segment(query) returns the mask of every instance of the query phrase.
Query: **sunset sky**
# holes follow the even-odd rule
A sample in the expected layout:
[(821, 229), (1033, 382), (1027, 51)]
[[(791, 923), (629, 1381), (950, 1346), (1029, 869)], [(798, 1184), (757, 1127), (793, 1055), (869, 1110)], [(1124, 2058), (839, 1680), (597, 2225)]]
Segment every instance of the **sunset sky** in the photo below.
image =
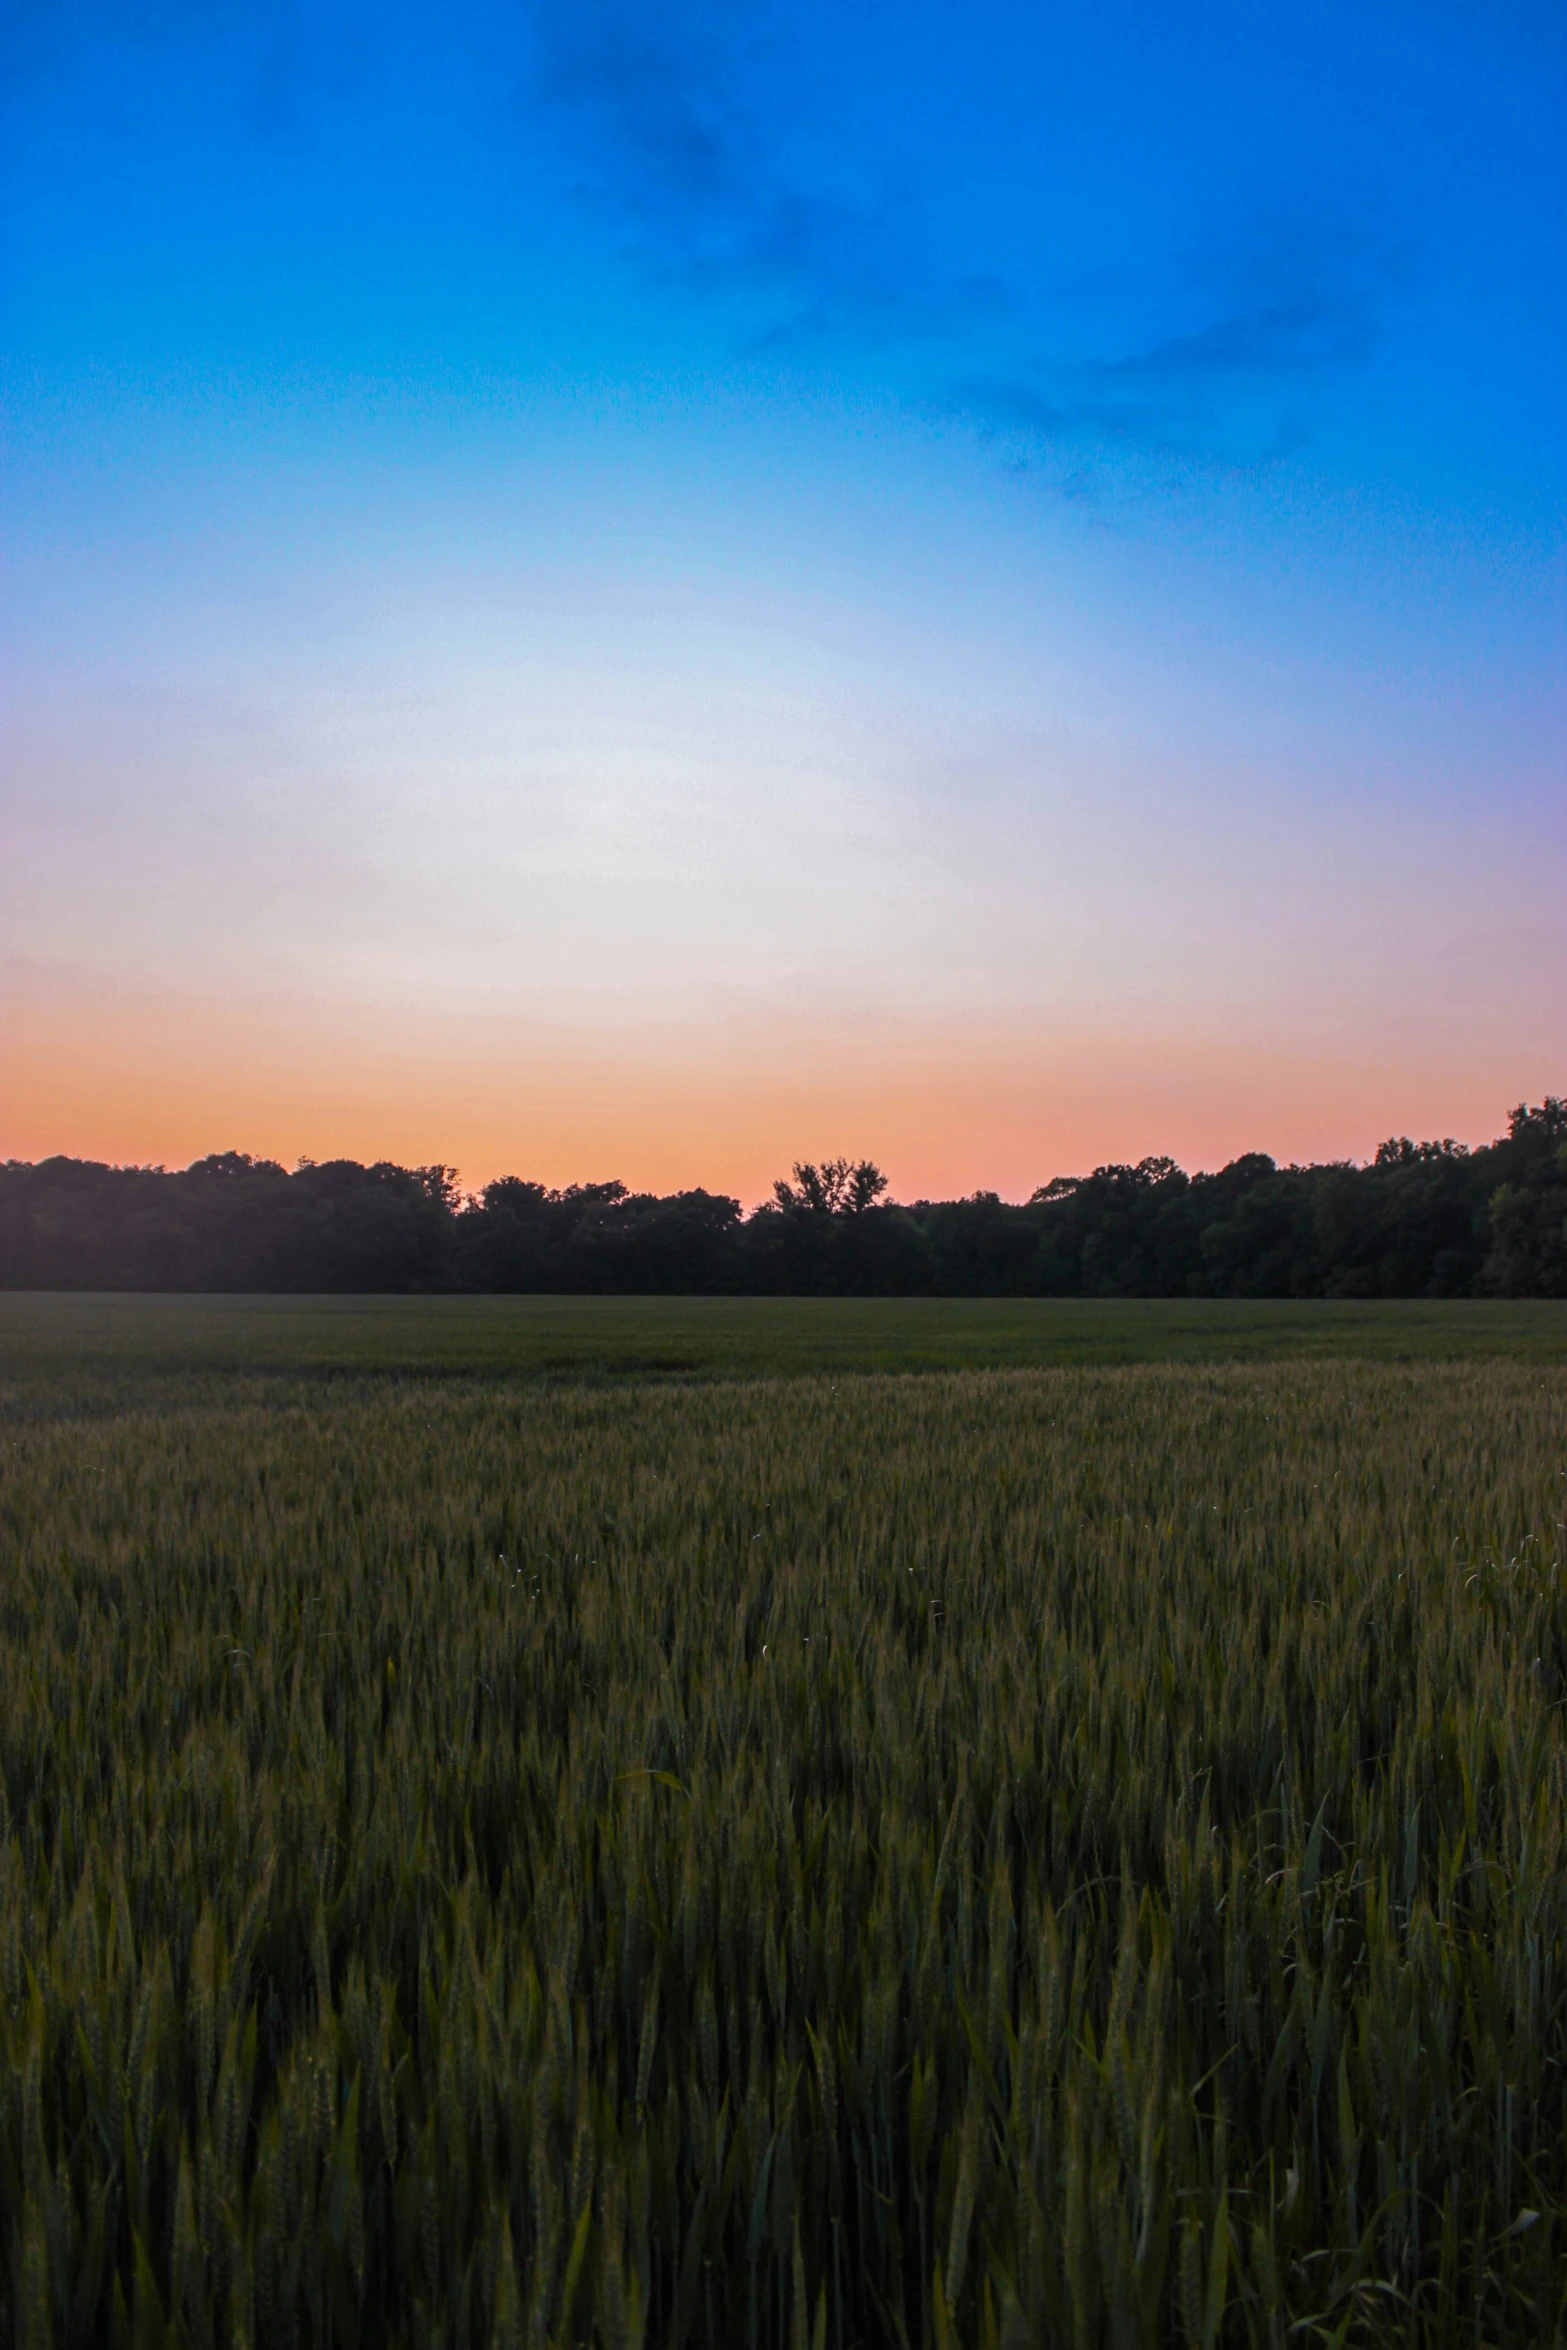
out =
[(1365, 1157), (1389, 1131), (1486, 1140), (1520, 1097), (1567, 1090), (1567, 17), (1557, 5), (799, 5), (360, 5), (358, 0), (20, 0), (3, 32), (3, 774), (0, 778), (0, 1156), (183, 1162), (207, 1150), (455, 1161), (470, 1184), (498, 1173), (761, 1192), (798, 1155), (871, 1154), (902, 1197), (1033, 1186), (1110, 1158)]

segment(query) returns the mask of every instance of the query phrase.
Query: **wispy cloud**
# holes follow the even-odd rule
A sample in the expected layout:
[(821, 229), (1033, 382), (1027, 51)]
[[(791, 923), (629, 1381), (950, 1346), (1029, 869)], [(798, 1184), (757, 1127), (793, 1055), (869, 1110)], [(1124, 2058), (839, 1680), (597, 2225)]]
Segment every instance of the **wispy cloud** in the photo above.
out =
[[(714, 0), (676, 0), (655, 14), (616, 0), (540, 0), (534, 12), (536, 93), (571, 119), (581, 192), (610, 215), (641, 262), (665, 281), (732, 302), (731, 333), (752, 353), (832, 351), (873, 369), (882, 388), (947, 421), (966, 423), (1023, 466), (1063, 452), (1241, 465), (1306, 440), (1322, 397), (1373, 352), (1391, 290), (1408, 259), (1327, 218), (1287, 220), (1269, 235), (1219, 220), (1201, 245), (1152, 273), (1146, 251), (1126, 254), (1107, 327), (1103, 276), (1093, 305), (1072, 298), (1073, 254), (1040, 251), (1036, 265), (957, 267), (932, 232), (948, 158), (933, 159), (927, 208), (870, 201), (826, 166), (811, 137), (811, 91), (793, 65), (781, 22), (766, 7), (743, 12)], [(971, 155), (951, 168), (984, 169)]]
[(1124, 447), (1156, 457), (1241, 463), (1277, 453), (1308, 438), (1314, 408), (1337, 380), (1367, 362), (1378, 339), (1386, 301), (1406, 263), (1404, 254), (1372, 254), (1334, 228), (1321, 227), (1219, 268), (1216, 253), (1192, 257), (1183, 298), (1199, 321), (1183, 331), (1152, 336), (1114, 355), (1091, 355), (1020, 370), (958, 370), (936, 388), (931, 403), (941, 414), (966, 420), (1016, 453)]
[(775, 350), (844, 335), (869, 342), (948, 340), (1009, 307), (1010, 290), (992, 270), (939, 267), (892, 205), (872, 203), (829, 179), (794, 150), (810, 106), (769, 9), (742, 14), (708, 0), (678, 0), (655, 14), (614, 0), (581, 7), (543, 0), (534, 13), (536, 90), (548, 104), (575, 118), (581, 193), (611, 213), (631, 247), (658, 273), (700, 290), (749, 294), (763, 316), (744, 330), (748, 348)]

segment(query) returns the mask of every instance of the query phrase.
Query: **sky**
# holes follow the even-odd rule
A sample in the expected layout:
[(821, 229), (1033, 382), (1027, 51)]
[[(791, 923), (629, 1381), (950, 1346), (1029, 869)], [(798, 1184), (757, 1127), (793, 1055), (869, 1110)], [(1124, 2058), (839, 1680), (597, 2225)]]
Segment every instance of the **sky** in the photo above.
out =
[(904, 1198), (1033, 1187), (1106, 1160), (1365, 1157), (1391, 1132), (1487, 1140), (1517, 1100), (1567, 1090), (1567, 16), (1554, 4), (1026, 6), (578, 0), (431, 9), (389, 0), (11, 0), (0, 33), (0, 1154), (181, 1164), (211, 1149), (455, 1163), (471, 1185), (501, 1173), (763, 1194), (795, 1157), (872, 1155)]

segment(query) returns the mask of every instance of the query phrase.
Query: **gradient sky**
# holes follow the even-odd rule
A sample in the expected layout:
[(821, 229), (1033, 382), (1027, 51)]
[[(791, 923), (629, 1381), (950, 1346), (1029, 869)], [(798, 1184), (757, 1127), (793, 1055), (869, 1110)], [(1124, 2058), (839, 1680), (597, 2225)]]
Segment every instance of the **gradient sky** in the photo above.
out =
[(499, 1172), (762, 1192), (794, 1156), (869, 1152), (902, 1196), (1033, 1185), (1110, 1157), (1363, 1156), (1390, 1130), (1486, 1139), (1518, 1098), (1567, 1087), (1567, 303), (1567, 18), (1557, 4), (1161, 6), (556, 4), (13, 0), (3, 19), (4, 776), (0, 788), (0, 1153), (181, 1162), (211, 1148), (457, 1162), (471, 1183)]

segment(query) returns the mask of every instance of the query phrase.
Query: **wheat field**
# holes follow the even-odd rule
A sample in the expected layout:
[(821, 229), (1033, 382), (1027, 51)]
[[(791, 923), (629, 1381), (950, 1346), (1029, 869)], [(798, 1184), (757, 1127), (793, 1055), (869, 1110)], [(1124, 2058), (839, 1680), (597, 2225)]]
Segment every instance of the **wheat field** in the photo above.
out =
[(1567, 1602), (1567, 1372), (1557, 1362), (1214, 1364), (515, 1386), (445, 1378), (296, 1386), (267, 1399), (160, 1379), (154, 1408), (26, 1409), (0, 1428), (0, 2319), (17, 2345), (704, 2345), (704, 2350), (1556, 2342), (1567, 2323)]

